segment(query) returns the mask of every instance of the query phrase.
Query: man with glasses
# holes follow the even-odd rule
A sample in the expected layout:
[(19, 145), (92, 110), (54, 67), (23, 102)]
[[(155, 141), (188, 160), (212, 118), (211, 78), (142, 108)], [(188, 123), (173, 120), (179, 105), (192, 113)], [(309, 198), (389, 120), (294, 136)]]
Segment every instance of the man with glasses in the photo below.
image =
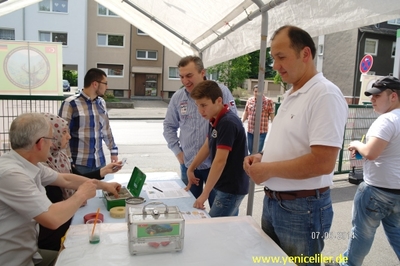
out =
[(348, 149), (352, 152), (353, 157), (357, 151), (366, 159), (363, 162), (363, 177), (364, 181), (359, 185), (354, 199), (353, 208), (352, 228), (350, 237), (348, 247), (344, 254), (349, 260), (341, 265), (362, 265), (365, 257), (368, 253), (372, 245), (376, 230), (382, 221), (382, 224), (387, 238), (400, 261), (400, 122), (400, 80), (391, 76), (387, 76), (379, 79), (369, 88), (365, 91), (365, 95), (371, 97), (371, 102), (375, 112), (382, 114), (373, 123), (370, 127), (366, 135), (366, 144), (359, 141), (352, 141), (349, 145)]
[[(53, 143), (53, 133), (50, 124), (43, 114), (35, 113), (26, 113), (17, 117), (10, 126), (9, 137), (12, 150), (8, 153), (0, 157), (0, 265), (53, 265), (56, 259), (58, 251), (38, 250), (37, 240), (39, 227), (38, 223), (50, 229), (55, 229), (70, 219), (85, 201), (96, 195), (96, 189), (102, 189), (117, 195), (121, 186), (117, 183), (108, 183), (72, 174), (59, 173), (41, 164), (46, 161), (50, 148)], [(45, 189), (46, 185), (51, 185), (74, 189), (78, 191), (68, 199), (54, 204), (47, 198)]]
[(92, 68), (86, 74), (84, 80), (84, 88), (80, 94), (71, 96), (65, 100), (62, 104), (58, 115), (68, 121), (70, 130), (71, 138), (69, 145), (71, 158), (77, 170), (83, 174), (97, 170), (106, 165), (106, 161), (102, 145), (103, 139), (111, 153), (111, 162), (118, 162), (118, 149), (115, 143), (111, 129), (104, 99), (102, 97), (107, 89), (107, 75), (102, 69)]

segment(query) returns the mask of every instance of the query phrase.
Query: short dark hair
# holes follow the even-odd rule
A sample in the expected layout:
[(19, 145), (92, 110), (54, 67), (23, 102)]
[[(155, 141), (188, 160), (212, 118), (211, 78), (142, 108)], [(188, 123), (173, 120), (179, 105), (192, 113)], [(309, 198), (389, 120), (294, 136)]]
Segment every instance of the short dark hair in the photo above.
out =
[(293, 48), (298, 54), (305, 47), (309, 47), (311, 51), (313, 60), (314, 58), (316, 53), (316, 49), (315, 44), (312, 38), (309, 34), (309, 33), (302, 29), (298, 27), (290, 25), (285, 25), (276, 30), (273, 34), (270, 41), (274, 40), (275, 36), (281, 32), (286, 29), (288, 29), (288, 36), (291, 42), (290, 47)]
[(90, 87), (91, 83), (95, 81), (100, 81), (104, 78), (102, 77), (107, 77), (106, 73), (102, 70), (97, 68), (92, 68), (88, 70), (84, 78), (84, 86), (85, 88)]
[(210, 80), (206, 80), (201, 82), (193, 88), (192, 93), (191, 91), (190, 95), (193, 99), (197, 100), (205, 98), (211, 99), (212, 103), (216, 103), (215, 102), (218, 98), (219, 97), (223, 98), (222, 91), (219, 86), (216, 82)]
[(192, 62), (196, 65), (195, 66), (199, 73), (200, 72), (203, 70), (204, 70), (204, 66), (203, 62), (201, 58), (197, 56), (188, 56), (181, 58), (181, 59), (178, 64), (178, 68), (187, 66), (190, 62)]

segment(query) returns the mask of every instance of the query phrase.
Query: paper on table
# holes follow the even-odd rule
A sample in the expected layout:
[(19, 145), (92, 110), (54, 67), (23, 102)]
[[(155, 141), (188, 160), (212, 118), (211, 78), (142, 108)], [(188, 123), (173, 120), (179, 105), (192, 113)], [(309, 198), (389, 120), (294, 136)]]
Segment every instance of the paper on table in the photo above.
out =
[[(149, 199), (160, 199), (179, 198), (190, 197), (190, 194), (182, 188), (174, 181), (169, 181), (165, 182), (146, 182), (146, 186), (145, 187), (146, 193)], [(158, 190), (154, 188), (158, 188), (160, 190)]]

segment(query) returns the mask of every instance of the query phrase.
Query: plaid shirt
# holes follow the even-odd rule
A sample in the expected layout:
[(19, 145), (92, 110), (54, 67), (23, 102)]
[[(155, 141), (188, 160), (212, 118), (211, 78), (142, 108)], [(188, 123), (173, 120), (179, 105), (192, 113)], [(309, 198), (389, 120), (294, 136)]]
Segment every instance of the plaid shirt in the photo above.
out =
[(109, 124), (109, 120), (104, 99), (100, 97), (98, 97), (92, 101), (87, 95), (82, 92), (82, 94), (71, 96), (63, 102), (59, 111), (59, 116), (68, 121), (70, 130), (71, 138), (69, 143), (70, 154), (74, 164), (90, 167), (100, 167), (105, 165), (106, 163), (105, 157), (102, 146), (102, 141), (103, 139), (110, 151), (111, 155), (118, 155), (118, 149), (114, 141), (111, 129)]
[[(268, 97), (263, 96), (262, 112), (261, 115), (260, 133), (267, 133), (268, 131), (268, 120), (269, 114), (274, 113), (274, 104), (272, 100), (267, 98)], [(248, 129), (247, 131), (252, 134), (254, 133), (255, 122), (256, 114), (256, 98), (254, 97), (250, 97), (246, 103), (245, 110), (248, 114)]]

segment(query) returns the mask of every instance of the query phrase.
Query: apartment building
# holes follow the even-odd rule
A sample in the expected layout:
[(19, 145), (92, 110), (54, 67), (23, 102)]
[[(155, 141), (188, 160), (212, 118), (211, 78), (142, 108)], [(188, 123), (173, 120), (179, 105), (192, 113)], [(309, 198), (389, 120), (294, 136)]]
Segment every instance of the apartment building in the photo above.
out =
[(145, 97), (170, 98), (175, 91), (181, 87), (176, 66), (180, 58), (175, 54), (142, 31), (127, 22), (111, 11), (92, 0), (44, 0), (25, 8), (0, 17), (0, 39), (28, 41), (62, 42), (63, 70), (75, 70), (78, 74), (78, 87), (82, 89), (84, 76), (87, 70), (94, 67), (103, 69), (107, 73), (109, 91), (117, 97), (126, 98), (131, 98), (136, 96)]

